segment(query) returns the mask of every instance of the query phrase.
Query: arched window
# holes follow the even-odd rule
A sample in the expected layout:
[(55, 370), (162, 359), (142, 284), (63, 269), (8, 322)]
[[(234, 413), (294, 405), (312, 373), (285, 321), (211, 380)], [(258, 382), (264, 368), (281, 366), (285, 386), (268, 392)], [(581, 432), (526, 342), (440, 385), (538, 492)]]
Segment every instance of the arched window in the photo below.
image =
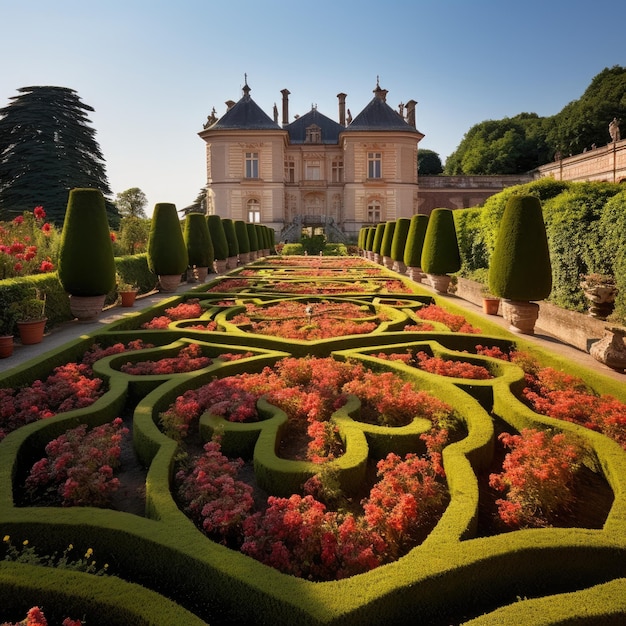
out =
[(255, 199), (251, 199), (247, 201), (247, 207), (248, 223), (261, 223), (261, 213), (259, 201)]

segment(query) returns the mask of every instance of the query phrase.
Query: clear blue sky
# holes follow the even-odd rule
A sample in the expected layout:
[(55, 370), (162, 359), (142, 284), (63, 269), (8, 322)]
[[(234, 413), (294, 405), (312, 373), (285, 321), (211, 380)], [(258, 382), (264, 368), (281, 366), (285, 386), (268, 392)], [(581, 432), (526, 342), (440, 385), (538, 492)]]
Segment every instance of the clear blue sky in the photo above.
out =
[(414, 98), (417, 102), (417, 127), (426, 136), (419, 146), (439, 153), (443, 163), (474, 123), (530, 112), (549, 117), (582, 95), (594, 76), (607, 67), (626, 64), (624, 37), (626, 2), (611, 0), (527, 0), (522, 3), (511, 0), (314, 0), (305, 2), (278, 0), (25, 0), (0, 0), (0, 106), (6, 106), (21, 86), (52, 85), (73, 88), (84, 103), (96, 109), (89, 117), (106, 161), (107, 175), (114, 194), (139, 186), (149, 198), (148, 214), (156, 202), (174, 202), (179, 209), (190, 204), (206, 181), (204, 142), (197, 136), (213, 107), (223, 116), (226, 100), (239, 100), (246, 72), (252, 97), (270, 117), (275, 102), (281, 112), (281, 89), (290, 89), (290, 116), (307, 113), (313, 104), (326, 116), (338, 120), (337, 93), (344, 92), (353, 117), (371, 100), (378, 75), (392, 107)]

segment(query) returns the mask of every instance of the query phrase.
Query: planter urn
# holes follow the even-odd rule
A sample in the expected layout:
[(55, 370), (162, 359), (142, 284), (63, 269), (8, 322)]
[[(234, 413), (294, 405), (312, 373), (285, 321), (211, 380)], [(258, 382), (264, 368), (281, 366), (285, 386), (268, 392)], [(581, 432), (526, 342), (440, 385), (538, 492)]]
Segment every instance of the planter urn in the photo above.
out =
[(524, 334), (534, 334), (534, 327), (539, 314), (539, 305), (535, 302), (507, 300), (502, 300), (502, 315), (505, 320), (509, 322), (509, 329), (513, 332)]
[(25, 320), (16, 322), (22, 345), (34, 345), (42, 342), (44, 334), (47, 317), (39, 320)]
[(4, 335), (0, 337), (0, 358), (7, 358), (12, 356), (14, 347), (13, 335)]
[(591, 356), (595, 359), (611, 368), (621, 372), (626, 371), (626, 328), (607, 327), (603, 337), (592, 345), (589, 351)]

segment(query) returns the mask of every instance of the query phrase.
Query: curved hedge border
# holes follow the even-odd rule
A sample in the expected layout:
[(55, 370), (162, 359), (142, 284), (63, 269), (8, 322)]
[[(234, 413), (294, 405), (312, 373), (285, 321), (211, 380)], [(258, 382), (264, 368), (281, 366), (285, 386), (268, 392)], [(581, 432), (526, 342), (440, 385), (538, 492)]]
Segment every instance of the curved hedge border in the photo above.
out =
[[(145, 320), (167, 307), (202, 293), (196, 289), (163, 302), (152, 311), (133, 315), (70, 344), (43, 359), (0, 376), (3, 387), (40, 377), (56, 365), (78, 357), (96, 339), (104, 344), (139, 337), (160, 346), (143, 352), (152, 355), (172, 351), (172, 341), (204, 341), (206, 353), (248, 349), (256, 356), (203, 370), (140, 382), (115, 370), (116, 357), (105, 358), (94, 367), (109, 381), (109, 391), (90, 408), (71, 412), (15, 430), (0, 445), (0, 533), (27, 540), (42, 550), (62, 550), (69, 542), (90, 547), (108, 558), (124, 578), (176, 599), (205, 621), (237, 620), (249, 623), (352, 624), (405, 623), (408, 619), (426, 624), (457, 621), (488, 611), (497, 597), (506, 613), (518, 596), (554, 594), (556, 606), (571, 607), (571, 590), (593, 587), (626, 576), (626, 453), (611, 440), (577, 426), (537, 415), (516, 399), (512, 391), (521, 384), (521, 372), (516, 366), (476, 356), (499, 375), (488, 381), (464, 381), (439, 377), (370, 356), (374, 352), (425, 346), (434, 354), (450, 356), (486, 341), (503, 346), (512, 341), (510, 334), (480, 316), (461, 311), (445, 300), (447, 310), (464, 314), (470, 323), (481, 327), (486, 335), (463, 335), (440, 330), (433, 332), (394, 331), (311, 343), (313, 353), (361, 359), (372, 366), (395, 369), (444, 400), (453, 403), (469, 435), (443, 450), (451, 502), (426, 541), (396, 562), (345, 580), (315, 583), (283, 574), (207, 539), (177, 507), (169, 491), (178, 445), (157, 429), (156, 418), (178, 394), (209, 381), (212, 376), (253, 370), (295, 351), (268, 338), (237, 332), (208, 332), (188, 330), (173, 325), (168, 331), (136, 331)], [(476, 472), (489, 461), (494, 436), (490, 410), (517, 429), (530, 425), (572, 430), (586, 439), (592, 451), (587, 463), (603, 472), (616, 498), (602, 530), (549, 528), (518, 531), (482, 539), (475, 536), (478, 499)], [(113, 418), (129, 397), (137, 397), (133, 433), (137, 453), (147, 466), (145, 517), (101, 509), (18, 508), (13, 505), (13, 482), (48, 440), (78, 423), (98, 424)], [(357, 407), (351, 403), (333, 417), (354, 444), (352, 472), (345, 481), (359, 480), (360, 459), (368, 448), (383, 454), (390, 433), (350, 420)], [(569, 364), (564, 368), (582, 376), (598, 390), (626, 400), (623, 385)], [(269, 473), (282, 471), (283, 461), (275, 459), (270, 439), (262, 442), (260, 434), (252, 449)], [(414, 285), (412, 294), (403, 294), (397, 308), (405, 316), (412, 315), (412, 302), (431, 297)], [(528, 341), (515, 337), (516, 346), (540, 355), (545, 365), (565, 365), (557, 358), (534, 349)], [(605, 613), (624, 613), (623, 600), (608, 598)], [(261, 410), (272, 416), (261, 425), (280, 419), (279, 412), (264, 404)], [(40, 567), (33, 570), (31, 589), (38, 589)], [(212, 427), (208, 416), (202, 420), (208, 436)], [(219, 316), (224, 308), (214, 307), (208, 315)], [(377, 294), (359, 295), (357, 300), (382, 297)], [(70, 615), (74, 600), (64, 599)], [(99, 624), (98, 617), (89, 615), (89, 624)], [(153, 608), (142, 602), (139, 614)], [(268, 484), (276, 486), (281, 480), (273, 477)], [(76, 592), (76, 607), (82, 594)]]

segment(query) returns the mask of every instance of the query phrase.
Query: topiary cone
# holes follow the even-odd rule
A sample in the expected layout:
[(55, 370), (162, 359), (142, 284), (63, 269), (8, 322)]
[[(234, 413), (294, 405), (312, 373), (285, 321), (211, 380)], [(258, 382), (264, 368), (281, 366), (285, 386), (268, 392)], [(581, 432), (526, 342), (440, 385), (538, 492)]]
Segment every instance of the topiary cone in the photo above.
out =
[(435, 275), (444, 275), (456, 272), (461, 268), (461, 261), (452, 210), (443, 208), (433, 209), (430, 216), (424, 239), (421, 258), (421, 268), (425, 273)]
[(504, 299), (520, 301), (531, 301), (542, 300), (548, 297), (552, 288), (552, 272), (547, 238), (540, 200), (534, 196), (512, 196), (507, 202), (499, 228), (493, 253), (490, 260), (489, 277), (489, 289), (495, 295)]
[(250, 252), (257, 252), (259, 249), (259, 244), (257, 232), (256, 225), (252, 223), (246, 223), (246, 227), (247, 229), (249, 242)]
[(404, 262), (407, 267), (416, 268), (421, 268), (421, 259), (424, 241), (429, 219), (427, 215), (414, 215), (410, 221), (409, 229), (404, 250)]
[(222, 218), (217, 215), (209, 215), (206, 218), (211, 239), (213, 243), (214, 254), (215, 260), (223, 261), (227, 259), (229, 255), (229, 248), (225, 229)]
[(380, 255), (380, 254), (385, 227), (385, 223), (379, 223), (375, 228), (375, 232), (372, 246), (372, 250), (375, 255)]
[(116, 271), (112, 244), (103, 194), (98, 189), (84, 188), (77, 188), (70, 191), (60, 244), (58, 264), (58, 277), (65, 291), (74, 296), (88, 297), (105, 296), (115, 287)]
[(186, 271), (189, 263), (187, 250), (175, 205), (171, 203), (157, 203), (154, 209), (148, 241), (147, 249), (149, 269), (158, 276), (179, 275)]
[(206, 218), (203, 214), (197, 213), (191, 213), (186, 216), (184, 225), (183, 236), (187, 251), (189, 267), (202, 268), (197, 273), (197, 278), (200, 282), (204, 282), (209, 267), (212, 271), (214, 259), (214, 250), (212, 240), (210, 235)]
[(394, 230), (391, 249), (391, 257), (394, 262), (404, 262), (404, 253), (411, 221), (409, 218), (399, 218), (396, 222), (395, 230)]
[(396, 223), (395, 221), (387, 221), (384, 227), (380, 253), (383, 258), (384, 266), (391, 268), (393, 262), (391, 256), (391, 252), (393, 237), (395, 231)]

